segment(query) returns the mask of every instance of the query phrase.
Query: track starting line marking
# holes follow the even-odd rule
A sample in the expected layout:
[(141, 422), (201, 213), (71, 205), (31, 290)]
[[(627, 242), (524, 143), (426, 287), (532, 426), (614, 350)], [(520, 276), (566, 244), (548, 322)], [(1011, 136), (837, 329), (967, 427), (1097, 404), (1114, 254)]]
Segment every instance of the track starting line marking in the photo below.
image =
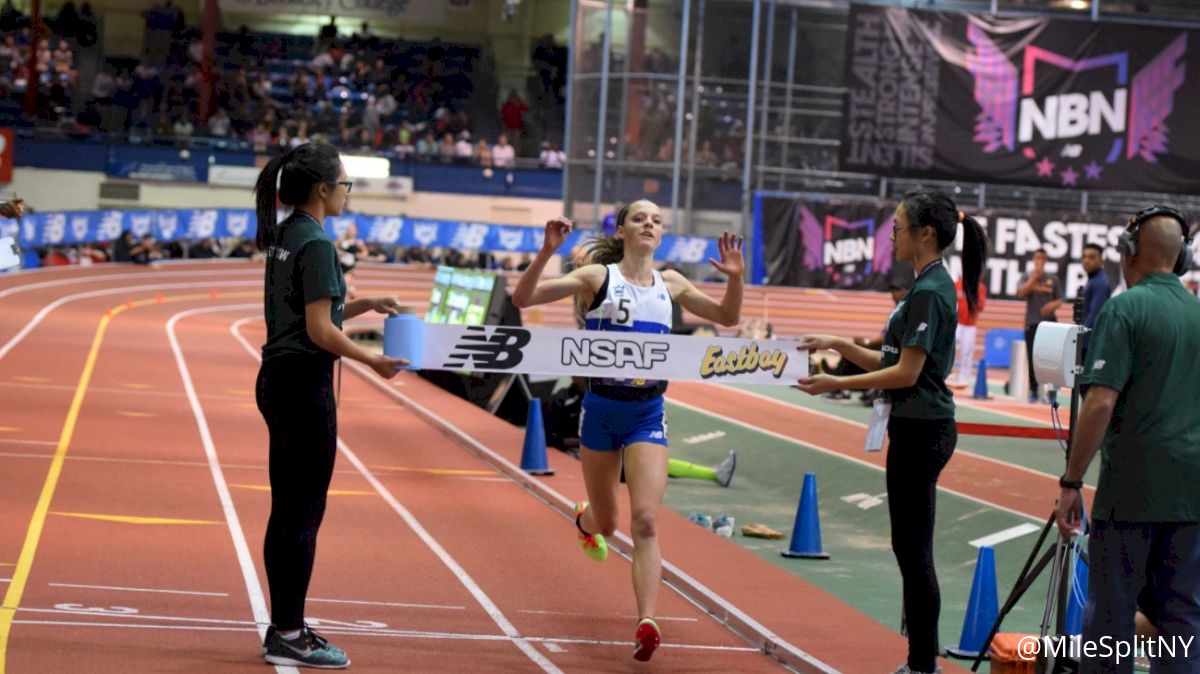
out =
[[(554, 652), (551, 645), (561, 647), (565, 645), (609, 646), (613, 648), (628, 649), (631, 643), (624, 640), (602, 639), (589, 639), (566, 637), (506, 637), (502, 634), (477, 634), (458, 632), (431, 632), (415, 630), (385, 630), (381, 628), (338, 627), (327, 622), (322, 628), (322, 633), (361, 637), (464, 640), (462, 642), (513, 642), (518, 639), (546, 645), (546, 649)], [(258, 630), (258, 626), (246, 620), (221, 620), (225, 625), (168, 625), (138, 624), (134, 622), (110, 622), (79, 620), (13, 620), (13, 625), (33, 625), (71, 627), (116, 627), (131, 630), (186, 630), (228, 632), (253, 632)], [(762, 651), (750, 646), (723, 646), (703, 644), (662, 644), (659, 648), (686, 650), (737, 652), (750, 652), (757, 655)], [(112, 614), (113, 618), (149, 618), (142, 615), (120, 615)], [(41, 609), (18, 608), (18, 612), (23, 613)], [(78, 611), (75, 615), (89, 615)]]
[(1042, 528), (1031, 523), (1023, 523), (1023, 524), (1012, 527), (993, 534), (970, 541), (969, 544), (974, 547), (978, 548), (986, 546), (991, 547), (1007, 541), (1039, 531)]

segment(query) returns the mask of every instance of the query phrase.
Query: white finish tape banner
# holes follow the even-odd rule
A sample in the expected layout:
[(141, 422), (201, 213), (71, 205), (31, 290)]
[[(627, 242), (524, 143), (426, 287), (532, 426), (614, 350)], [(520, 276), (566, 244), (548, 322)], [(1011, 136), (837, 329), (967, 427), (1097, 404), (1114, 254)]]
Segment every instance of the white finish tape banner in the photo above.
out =
[(497, 326), (464, 326), (425, 323), (412, 315), (401, 315), (385, 321), (384, 353), (389, 356), (409, 359), (412, 369), (598, 377), (633, 380), (682, 380), (748, 384), (793, 385), (808, 374), (808, 352), (797, 350), (795, 342), (621, 332)]

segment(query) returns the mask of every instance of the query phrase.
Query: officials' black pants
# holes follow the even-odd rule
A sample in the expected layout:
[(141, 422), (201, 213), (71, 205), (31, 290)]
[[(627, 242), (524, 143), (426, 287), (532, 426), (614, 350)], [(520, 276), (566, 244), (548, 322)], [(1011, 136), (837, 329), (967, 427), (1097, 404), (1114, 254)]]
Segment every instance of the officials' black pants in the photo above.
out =
[(336, 453), (337, 426), (332, 363), (328, 358), (289, 355), (269, 359), (261, 365), (256, 388), (257, 404), (269, 430), (269, 473), (271, 489), (271, 512), (265, 535), (264, 560), (270, 594), (272, 622), (281, 631), (300, 629), (303, 625), (305, 600), (315, 558), (317, 534), (325, 512), (327, 491), (331, 480)]
[(935, 513), (936, 482), (941, 471), (949, 460), (956, 446), (957, 432), (954, 419), (917, 419), (892, 417), (888, 424), (889, 446), (886, 462), (886, 475), (892, 547), (901, 572), (909, 649), (907, 664), (916, 672), (934, 672), (939, 649), (938, 622), (940, 611), (940, 592), (936, 575), (932, 550)]

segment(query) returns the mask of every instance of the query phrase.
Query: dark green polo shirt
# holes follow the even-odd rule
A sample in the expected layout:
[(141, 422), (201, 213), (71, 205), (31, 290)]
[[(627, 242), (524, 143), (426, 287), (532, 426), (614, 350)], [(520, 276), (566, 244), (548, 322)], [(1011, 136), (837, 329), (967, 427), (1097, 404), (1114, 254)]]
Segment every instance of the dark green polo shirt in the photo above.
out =
[(338, 263), (333, 242), (314, 219), (305, 215), (293, 214), (280, 224), (275, 244), (268, 247), (265, 273), (264, 308), (268, 334), (263, 350), (263, 360), (291, 354), (335, 357), (314, 344), (309, 336), (305, 322), (305, 305), (324, 298), (332, 298), (331, 322), (340, 329), (342, 325), (346, 287), (341, 269)]
[(944, 265), (940, 262), (927, 269), (915, 280), (914, 285), (891, 313), (885, 330), (881, 366), (886, 368), (899, 362), (901, 348), (917, 347), (926, 353), (926, 359), (915, 386), (886, 391), (892, 406), (891, 416), (905, 418), (938, 419), (954, 418), (955, 404), (945, 381), (953, 367), (957, 318), (957, 295), (954, 283)]
[(1200, 522), (1200, 415), (1195, 411), (1200, 398), (1200, 299), (1186, 290), (1175, 275), (1157, 272), (1105, 304), (1096, 320), (1081, 382), (1110, 388), (1119, 392), (1111, 424), (1101, 446), (1102, 458), (1100, 477), (1092, 514), (1097, 519), (1138, 522)]

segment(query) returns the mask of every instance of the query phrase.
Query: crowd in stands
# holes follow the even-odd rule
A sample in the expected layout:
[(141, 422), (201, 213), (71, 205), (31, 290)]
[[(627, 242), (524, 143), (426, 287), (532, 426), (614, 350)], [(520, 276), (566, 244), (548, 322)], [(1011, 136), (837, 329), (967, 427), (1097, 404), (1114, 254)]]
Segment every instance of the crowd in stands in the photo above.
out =
[(43, 20), (35, 49), (31, 50), (37, 32), (31, 19), (20, 12), (10, 0), (6, 0), (0, 8), (0, 113), (6, 120), (20, 114), (21, 100), (30, 83), (35, 81), (37, 92), (36, 104), (39, 120), (56, 121), (71, 110), (80, 84), (77, 65), (76, 46), (90, 47), (97, 42), (96, 17), (89, 3), (85, 1), (78, 10), (73, 2), (67, 0), (55, 18)]
[[(521, 156), (549, 168), (561, 168), (564, 158), (553, 142), (539, 135), (546, 124), (514, 88), (500, 106), (486, 105), (495, 87), (477, 47), (449, 44), (436, 39), (425, 44), (377, 37), (365, 21), (353, 35), (341, 34), (333, 16), (314, 38), (253, 33), (244, 26), (235, 32), (221, 31), (215, 44), (210, 115), (201, 114), (203, 46), (200, 28), (188, 26), (182, 11), (170, 0), (145, 11), (145, 48), (139, 60), (111, 57), (86, 81), (80, 81), (74, 46), (96, 44), (95, 18), (87, 2), (78, 13), (68, 1), (36, 49), (40, 88), (37, 123), (55, 125), (76, 137), (100, 133), (127, 135), (131, 141), (186, 145), (196, 136), (215, 140), (218, 145), (264, 152), (283, 151), (309, 140), (324, 140), (352, 152), (386, 153), (421, 161), (476, 164), (488, 168), (511, 168)], [(34, 34), (30, 21), (7, 1), (0, 13), (0, 98), (16, 116), (29, 75), (29, 46)], [(547, 35), (534, 50), (539, 73), (534, 93), (560, 104), (565, 84), (565, 51)]]

